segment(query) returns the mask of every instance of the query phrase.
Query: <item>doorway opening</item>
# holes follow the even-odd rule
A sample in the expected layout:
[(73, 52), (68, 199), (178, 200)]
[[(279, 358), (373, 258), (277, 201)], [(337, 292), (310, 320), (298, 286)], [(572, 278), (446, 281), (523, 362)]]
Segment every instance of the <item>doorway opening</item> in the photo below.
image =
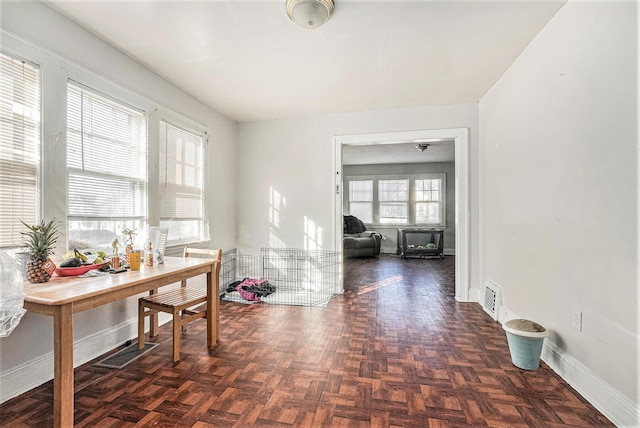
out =
[(374, 146), (408, 144), (424, 145), (433, 142), (453, 141), (454, 147), (455, 212), (454, 218), (455, 236), (455, 296), (457, 301), (469, 301), (469, 224), (470, 220), (469, 211), (469, 191), (468, 128), (455, 128), (451, 129), (404, 131), (337, 136), (334, 137), (334, 165), (335, 179), (334, 220), (333, 224), (334, 234), (334, 249), (342, 252), (343, 218), (343, 151), (344, 147), (365, 146)]

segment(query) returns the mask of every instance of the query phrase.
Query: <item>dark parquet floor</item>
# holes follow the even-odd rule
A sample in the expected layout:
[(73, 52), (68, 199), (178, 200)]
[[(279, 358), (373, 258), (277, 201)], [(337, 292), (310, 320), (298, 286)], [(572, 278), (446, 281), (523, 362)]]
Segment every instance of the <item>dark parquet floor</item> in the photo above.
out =
[[(389, 255), (374, 259), (350, 259), (345, 264), (345, 293), (334, 297), (326, 309), (262, 304), (247, 305), (221, 302), (221, 340), (215, 348), (206, 349), (204, 320), (195, 321), (182, 335), (182, 361), (172, 364), (170, 323), (163, 326), (157, 340), (161, 345), (120, 370), (95, 367), (90, 362), (76, 369), (75, 424), (79, 427), (232, 427), (258, 426), (333, 427), (569, 427), (600, 427), (613, 425), (543, 363), (537, 371), (524, 371), (512, 366), (504, 331), (477, 304), (454, 301), (454, 257), (431, 260), (405, 260)], [(47, 383), (0, 405), (0, 425), (11, 427), (44, 427), (52, 425), (52, 382)]]

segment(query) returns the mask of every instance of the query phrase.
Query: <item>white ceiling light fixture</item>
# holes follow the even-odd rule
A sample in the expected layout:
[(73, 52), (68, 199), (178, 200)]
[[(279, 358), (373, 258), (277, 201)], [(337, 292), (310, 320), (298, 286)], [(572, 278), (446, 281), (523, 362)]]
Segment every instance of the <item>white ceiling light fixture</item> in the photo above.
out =
[(287, 14), (292, 21), (301, 27), (307, 29), (316, 29), (325, 23), (329, 18), (333, 10), (334, 6), (333, 0), (286, 0), (286, 6)]
[(429, 148), (431, 146), (428, 144), (419, 144), (415, 146), (418, 151), (423, 152)]

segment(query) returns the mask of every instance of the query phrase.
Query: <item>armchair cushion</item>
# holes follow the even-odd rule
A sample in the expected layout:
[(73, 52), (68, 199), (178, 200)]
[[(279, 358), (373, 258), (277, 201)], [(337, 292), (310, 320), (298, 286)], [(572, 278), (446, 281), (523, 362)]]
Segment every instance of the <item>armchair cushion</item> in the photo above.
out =
[(344, 218), (343, 232), (346, 234), (355, 234), (360, 233), (366, 231), (366, 227), (364, 223), (358, 218), (350, 215), (346, 215), (342, 217)]
[(367, 231), (363, 222), (355, 216), (344, 216), (344, 224), (343, 249), (345, 257), (371, 257), (379, 255), (381, 246), (382, 236), (380, 233), (373, 231)]

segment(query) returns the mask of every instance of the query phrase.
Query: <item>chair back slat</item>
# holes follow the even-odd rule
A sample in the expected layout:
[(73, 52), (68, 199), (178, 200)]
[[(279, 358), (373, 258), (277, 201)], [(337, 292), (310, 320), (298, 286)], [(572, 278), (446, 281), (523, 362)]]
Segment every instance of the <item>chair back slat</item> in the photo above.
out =
[(192, 255), (206, 255), (210, 256), (218, 261), (221, 261), (222, 255), (222, 249), (205, 249), (189, 247), (185, 247), (183, 251), (183, 257), (189, 257)]

